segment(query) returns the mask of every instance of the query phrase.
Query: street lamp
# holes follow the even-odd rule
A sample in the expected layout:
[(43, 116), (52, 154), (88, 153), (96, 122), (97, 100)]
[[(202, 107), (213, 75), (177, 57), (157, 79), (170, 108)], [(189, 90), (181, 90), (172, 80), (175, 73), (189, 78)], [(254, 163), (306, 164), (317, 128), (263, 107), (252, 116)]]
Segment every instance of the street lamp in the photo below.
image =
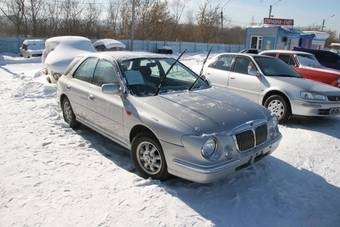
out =
[(269, 10), (269, 18), (275, 17), (272, 15), (272, 7), (281, 1), (283, 0), (277, 0), (276, 2), (270, 5)]
[[(326, 19), (323, 19), (321, 29), (321, 31), (324, 31)], [(327, 20), (335, 16), (335, 14), (333, 14), (327, 18)]]

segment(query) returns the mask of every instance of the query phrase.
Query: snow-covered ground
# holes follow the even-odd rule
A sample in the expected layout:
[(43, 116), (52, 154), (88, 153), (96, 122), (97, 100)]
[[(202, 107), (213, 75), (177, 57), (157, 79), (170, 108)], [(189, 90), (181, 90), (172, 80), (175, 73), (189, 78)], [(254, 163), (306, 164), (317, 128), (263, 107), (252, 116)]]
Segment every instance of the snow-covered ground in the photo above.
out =
[[(213, 184), (202, 185), (176, 178), (163, 182), (140, 178), (134, 171), (128, 152), (114, 143), (88, 128), (83, 127), (75, 132), (64, 123), (56, 99), (56, 86), (47, 83), (45, 78), (38, 73), (42, 66), (37, 59), (26, 59), (0, 56), (0, 226), (177, 226), (340, 226), (340, 117), (316, 118), (297, 118), (280, 127), (283, 139), (279, 147), (272, 155), (251, 167)], [(194, 68), (202, 61), (204, 55), (188, 56), (182, 61)]]

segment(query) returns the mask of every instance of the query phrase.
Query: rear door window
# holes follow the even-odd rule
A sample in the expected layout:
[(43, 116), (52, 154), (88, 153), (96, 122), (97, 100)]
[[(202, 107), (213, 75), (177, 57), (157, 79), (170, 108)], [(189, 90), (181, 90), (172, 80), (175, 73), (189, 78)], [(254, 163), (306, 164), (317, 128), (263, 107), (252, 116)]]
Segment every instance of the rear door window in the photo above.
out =
[(83, 62), (82, 62), (73, 75), (74, 78), (84, 81), (89, 82), (93, 81), (92, 80), (93, 74), (98, 60), (99, 59), (95, 58), (92, 57), (87, 59)]
[(233, 62), (234, 56), (230, 55), (221, 55), (223, 56), (219, 56), (216, 61), (212, 62), (208, 67), (209, 67), (213, 68), (227, 71), (231, 71), (232, 64)]

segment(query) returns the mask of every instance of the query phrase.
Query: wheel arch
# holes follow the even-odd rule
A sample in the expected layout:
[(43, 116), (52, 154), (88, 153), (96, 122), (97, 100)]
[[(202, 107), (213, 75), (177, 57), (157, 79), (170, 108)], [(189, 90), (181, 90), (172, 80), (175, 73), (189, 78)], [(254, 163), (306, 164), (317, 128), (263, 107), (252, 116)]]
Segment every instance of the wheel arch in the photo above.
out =
[(281, 91), (277, 90), (271, 90), (267, 92), (263, 97), (261, 104), (264, 106), (265, 103), (267, 99), (271, 96), (275, 95), (279, 95), (285, 99), (285, 101), (287, 101), (288, 106), (290, 114), (291, 112), (292, 114), (292, 108), (290, 100), (288, 97), (288, 95)]
[(59, 102), (60, 100), (60, 105), (62, 105), (62, 104), (65, 99), (69, 99), (68, 98), (65, 94), (61, 94), (60, 97)]
[(138, 124), (139, 125), (135, 125), (130, 131), (129, 136), (129, 140), (131, 144), (133, 140), (136, 136), (137, 135), (141, 133), (144, 133), (151, 136), (155, 139), (156, 139), (159, 144), (159, 141), (155, 133), (149, 128), (144, 125)]

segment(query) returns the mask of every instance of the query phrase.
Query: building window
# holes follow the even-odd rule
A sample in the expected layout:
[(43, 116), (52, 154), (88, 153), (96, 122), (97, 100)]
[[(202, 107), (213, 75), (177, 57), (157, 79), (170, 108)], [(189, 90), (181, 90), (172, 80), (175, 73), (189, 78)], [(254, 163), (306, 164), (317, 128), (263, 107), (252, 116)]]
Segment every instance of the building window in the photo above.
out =
[(262, 49), (262, 45), (263, 37), (261, 36), (251, 36), (251, 46), (250, 44), (251, 48), (262, 50), (260, 49)]

